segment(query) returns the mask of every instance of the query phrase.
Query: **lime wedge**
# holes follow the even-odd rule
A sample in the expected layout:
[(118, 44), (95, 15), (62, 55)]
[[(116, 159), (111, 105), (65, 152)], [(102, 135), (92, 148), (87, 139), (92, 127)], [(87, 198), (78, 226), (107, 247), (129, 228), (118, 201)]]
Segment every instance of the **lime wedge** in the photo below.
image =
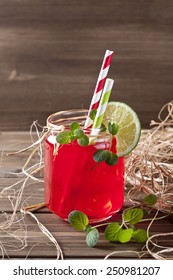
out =
[(139, 141), (141, 132), (141, 125), (138, 117), (134, 110), (126, 104), (125, 103), (117, 102), (113, 102), (113, 101), (108, 103), (104, 116), (104, 118), (103, 122), (106, 126), (107, 127), (109, 122), (113, 122), (117, 124), (119, 128), (117, 133), (115, 137), (116, 137), (117, 145), (116, 147), (117, 151), (117, 155), (120, 157), (124, 156), (128, 154), (135, 148)]

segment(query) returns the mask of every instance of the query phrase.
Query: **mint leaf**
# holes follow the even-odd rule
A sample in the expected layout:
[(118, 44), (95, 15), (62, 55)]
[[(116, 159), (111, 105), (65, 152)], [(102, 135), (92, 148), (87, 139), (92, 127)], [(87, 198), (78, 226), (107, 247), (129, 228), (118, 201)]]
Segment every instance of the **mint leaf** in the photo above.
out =
[(106, 126), (102, 123), (100, 128), (100, 132), (105, 132), (106, 130)]
[(110, 153), (109, 159), (108, 157), (106, 160), (105, 160), (108, 165), (111, 166), (115, 165), (118, 161), (118, 156), (115, 154), (111, 152)]
[(76, 129), (80, 129), (80, 125), (76, 122), (72, 122), (70, 126), (70, 129), (72, 132), (76, 130)]
[(119, 239), (119, 234), (121, 230), (122, 230), (120, 225), (116, 222), (109, 224), (106, 228), (104, 234), (105, 232), (105, 238), (110, 241), (118, 241)]
[(110, 151), (106, 150), (104, 150), (98, 149), (94, 154), (94, 156), (93, 157), (96, 162), (100, 162), (108, 160), (110, 157)]
[(109, 121), (108, 125), (108, 129), (110, 134), (112, 135), (116, 135), (119, 129), (119, 125), (115, 123), (110, 123)]
[(153, 194), (151, 194), (147, 195), (144, 199), (144, 202), (149, 205), (151, 206), (155, 204), (157, 201), (157, 196)]
[(72, 141), (76, 139), (76, 138), (72, 133), (70, 136), (70, 140)]
[(99, 233), (97, 229), (95, 228), (93, 228), (87, 233), (86, 238), (86, 242), (89, 247), (91, 247), (95, 246), (99, 238)]
[(93, 228), (89, 225), (87, 225), (85, 229), (85, 233), (88, 234), (88, 232)]
[(59, 133), (56, 138), (56, 141), (61, 144), (66, 144), (70, 142), (71, 142), (71, 137), (70, 132), (66, 131), (63, 131)]
[(96, 116), (97, 111), (98, 110), (94, 109), (90, 112), (90, 119), (94, 121), (94, 120)]
[(148, 238), (147, 231), (143, 229), (139, 229), (137, 230), (136, 230), (133, 232), (133, 236), (132, 236), (135, 241), (139, 243), (143, 243), (147, 241)]
[(121, 231), (119, 233), (118, 238), (121, 243), (125, 243), (131, 240), (133, 232), (133, 229), (131, 228), (127, 229), (121, 229)]
[(77, 141), (79, 145), (84, 146), (88, 146), (89, 142), (89, 139), (85, 134), (81, 137), (83, 138), (78, 139)]
[(89, 223), (88, 218), (84, 213), (76, 210), (75, 210), (71, 212), (70, 213), (68, 217), (68, 219), (69, 223), (73, 226), (72, 227), (78, 230), (83, 231), (85, 230), (88, 224)]
[(82, 138), (84, 135), (84, 133), (82, 129), (78, 128), (79, 129), (75, 129), (73, 133), (74, 133), (74, 136), (78, 139)]
[(141, 221), (143, 217), (143, 210), (139, 208), (132, 208), (134, 209), (130, 209), (124, 212), (123, 214), (125, 222), (127, 222), (133, 225), (134, 224), (135, 224)]

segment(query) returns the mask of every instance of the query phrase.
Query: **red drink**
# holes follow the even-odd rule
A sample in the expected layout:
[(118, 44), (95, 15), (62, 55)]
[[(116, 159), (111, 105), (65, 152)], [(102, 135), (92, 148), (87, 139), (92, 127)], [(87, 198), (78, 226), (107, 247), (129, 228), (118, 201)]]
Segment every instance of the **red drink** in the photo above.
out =
[(54, 155), (54, 145), (51, 140), (54, 137), (52, 136), (45, 140), (44, 161), (45, 201), (48, 208), (53, 212), (63, 219), (67, 220), (69, 213), (74, 210), (78, 210), (84, 212), (88, 217), (91, 222), (97, 222), (108, 218), (121, 209), (124, 199), (124, 158), (119, 158), (118, 163), (113, 166), (109, 166), (104, 162), (98, 163), (94, 161), (93, 156), (94, 152), (98, 149), (108, 149), (110, 144), (109, 142), (104, 139), (94, 145), (91, 145), (84, 147), (77, 144), (76, 140), (68, 144), (60, 145), (57, 155)]

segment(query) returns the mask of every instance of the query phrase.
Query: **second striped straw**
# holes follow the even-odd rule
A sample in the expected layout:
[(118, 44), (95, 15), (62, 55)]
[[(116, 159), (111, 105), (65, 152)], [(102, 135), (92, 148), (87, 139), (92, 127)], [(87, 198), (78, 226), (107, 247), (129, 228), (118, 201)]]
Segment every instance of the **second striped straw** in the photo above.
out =
[(96, 115), (92, 128), (91, 135), (98, 135), (99, 133), (99, 129), (101, 126), (106, 109), (109, 99), (114, 82), (114, 80), (112, 79), (106, 79), (106, 80), (102, 95)]

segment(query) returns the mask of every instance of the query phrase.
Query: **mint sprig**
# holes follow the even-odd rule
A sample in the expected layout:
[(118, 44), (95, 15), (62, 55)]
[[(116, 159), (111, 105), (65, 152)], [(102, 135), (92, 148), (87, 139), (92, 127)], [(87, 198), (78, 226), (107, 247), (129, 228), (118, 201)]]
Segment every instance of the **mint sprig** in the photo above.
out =
[(105, 236), (106, 240), (113, 241), (118, 241), (119, 239), (119, 234), (122, 229), (121, 225), (117, 222), (115, 222), (108, 224), (108, 226), (106, 228), (104, 234), (105, 232)]
[(98, 110), (94, 109), (92, 110), (91, 110), (90, 114), (90, 118), (93, 122), (94, 121), (96, 116), (97, 111)]
[(94, 153), (93, 157), (95, 161), (100, 163), (101, 162), (105, 162), (110, 166), (112, 166), (116, 164), (118, 160), (118, 156), (114, 153), (108, 150), (105, 150), (99, 149)]
[(111, 242), (115, 242), (126, 243), (132, 241), (139, 242), (137, 243), (142, 243), (146, 242), (148, 238), (148, 234), (146, 230), (144, 229), (136, 229), (134, 225), (135, 225), (140, 222), (141, 222), (144, 214), (142, 209), (140, 208), (134, 208), (132, 209), (124, 210), (122, 216), (122, 221), (120, 222), (116, 222), (101, 224), (94, 226), (89, 225), (89, 220), (87, 216), (87, 215), (82, 212), (76, 210), (71, 212), (69, 215), (68, 220), (72, 227), (78, 230), (85, 232), (86, 236), (86, 242), (88, 246), (92, 247), (96, 245), (99, 239), (99, 234), (98, 227), (102, 227), (106, 225), (104, 232), (105, 239)]
[(134, 240), (141, 243), (146, 241), (148, 237), (147, 232), (146, 230), (142, 229), (135, 230), (135, 226), (134, 225), (142, 221), (144, 214), (143, 209), (139, 208), (134, 208), (132, 209), (124, 210), (122, 216), (122, 220), (121, 224), (117, 223), (112, 223), (108, 225), (105, 231), (105, 238), (110, 241), (118, 241), (122, 243), (125, 243), (131, 241), (129, 240)]
[(70, 131), (72, 132), (76, 130), (76, 129), (80, 129), (80, 125), (76, 122), (72, 122), (70, 126)]
[(138, 229), (134, 231), (133, 234), (133, 238), (136, 242), (140, 243), (144, 243), (147, 239), (148, 238), (147, 231), (143, 229)]
[(73, 135), (78, 139), (82, 138), (84, 135), (84, 133), (82, 129), (78, 128), (73, 131)]
[(118, 133), (119, 129), (119, 125), (118, 124), (109, 122), (108, 125), (108, 129), (110, 134), (112, 135), (116, 135)]
[(69, 223), (73, 226), (72, 227), (80, 231), (84, 231), (86, 235), (86, 242), (89, 247), (92, 247), (96, 245), (99, 238), (99, 233), (97, 229), (98, 228), (92, 227), (87, 223), (89, 223), (88, 218), (84, 213), (76, 210), (74, 210), (69, 214), (68, 219)]
[[(58, 134), (56, 138), (56, 141), (61, 145), (70, 143), (72, 141), (77, 140), (78, 144), (82, 146), (88, 146), (89, 144), (89, 138), (84, 132), (81, 128), (78, 122), (72, 122), (70, 125), (69, 131), (63, 131)], [(97, 150), (93, 155), (94, 162), (95, 161), (99, 163), (104, 161), (107, 165), (112, 166), (116, 164), (118, 160), (118, 156), (115, 153), (111, 152), (111, 146), (109, 150), (101, 149)], [(108, 126), (108, 130), (112, 138), (118, 131), (118, 125), (114, 123), (109, 123)], [(90, 114), (90, 118), (94, 120), (94, 119), (96, 115), (96, 110), (92, 110)], [(100, 128), (101, 132), (103, 132), (107, 130), (106, 126), (102, 123)]]
[[(118, 161), (118, 156), (116, 155), (118, 154), (111, 152), (111, 146), (109, 150), (101, 150), (103, 149), (98, 150), (95, 152), (93, 157), (96, 162), (102, 162), (104, 161), (107, 165), (111, 166), (115, 165)], [(111, 136), (111, 144), (112, 142), (112, 137), (118, 133), (119, 127), (116, 123), (110, 123), (109, 121), (108, 126), (108, 130)], [(101, 130), (105, 131), (106, 129), (105, 125), (102, 122)]]
[(88, 146), (89, 142), (89, 138), (85, 135), (82, 136), (82, 137), (77, 140), (78, 144), (82, 146)]
[(74, 228), (80, 231), (84, 231), (87, 227), (89, 222), (88, 217), (83, 213), (79, 211), (73, 210), (75, 211), (73, 211), (69, 214), (68, 219), (69, 222), (73, 227)]
[(107, 158), (105, 162), (110, 166), (111, 166), (115, 165), (118, 161), (118, 157), (117, 154), (114, 153), (109, 151), (110, 155), (110, 156), (108, 159)]
[(59, 144), (69, 144), (67, 143), (71, 142), (71, 137), (72, 135), (67, 131), (63, 131), (61, 132), (57, 135), (56, 140)]
[(105, 125), (102, 123), (100, 128), (100, 132), (105, 132), (107, 130)]
[(90, 229), (91, 230), (87, 232), (86, 237), (86, 242), (89, 247), (94, 247), (96, 245), (99, 238), (99, 233), (97, 229), (98, 228), (94, 228), (94, 227)]
[(148, 205), (149, 206), (153, 206), (157, 201), (157, 196), (153, 194), (151, 194), (147, 195), (144, 199), (144, 203)]
[(89, 144), (89, 140), (88, 136), (84, 134), (83, 130), (81, 129), (79, 124), (76, 122), (72, 122), (70, 126), (70, 131), (63, 131), (58, 134), (56, 138), (56, 141), (60, 144), (67, 144), (76, 139), (77, 139), (78, 144), (82, 146), (87, 146)]
[(98, 149), (94, 154), (93, 157), (96, 162), (102, 162), (108, 160), (110, 156), (110, 152), (107, 150)]
[(138, 208), (133, 208), (131, 209), (130, 209), (126, 211), (123, 212), (123, 218), (125, 222), (130, 224), (133, 225), (141, 221), (143, 217), (144, 214), (142, 209)]

